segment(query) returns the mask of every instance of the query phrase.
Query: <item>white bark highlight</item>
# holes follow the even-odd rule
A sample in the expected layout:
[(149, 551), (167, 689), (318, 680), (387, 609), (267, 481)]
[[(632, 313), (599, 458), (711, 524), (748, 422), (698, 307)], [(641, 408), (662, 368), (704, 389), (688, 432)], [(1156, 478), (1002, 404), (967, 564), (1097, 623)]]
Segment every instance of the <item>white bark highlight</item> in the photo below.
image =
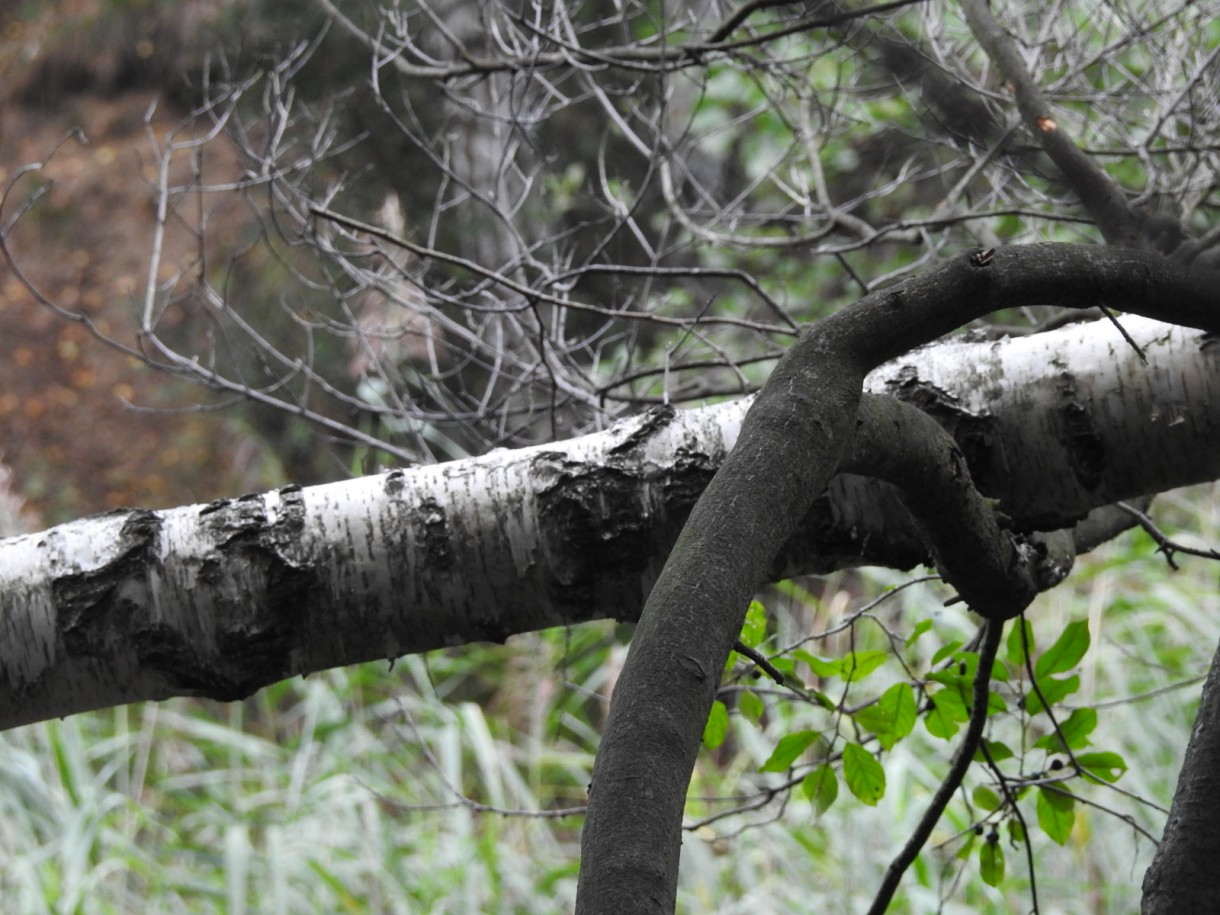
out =
[[(157, 512), (123, 510), (0, 542), (0, 728), (138, 700), (188, 694), (235, 699), (279, 679), (330, 667), (605, 617), (635, 618), (694, 500), (735, 440), (747, 405), (745, 401), (702, 409), (652, 411), (597, 435), (434, 466)], [(1220, 476), (1220, 351), (1202, 333), (1127, 317), (1123, 323), (1149, 356), (1147, 368), (1108, 324), (1074, 326), (1035, 337), (984, 343), (948, 341), (918, 351), (870, 375), (868, 389), (914, 399), (950, 428), (982, 471), (975, 478), (1016, 520), (1061, 522), (1098, 504)], [(809, 531), (788, 545), (785, 572), (820, 570), (865, 561), (908, 565), (919, 560), (919, 544), (887, 502), (885, 487), (840, 477)]]

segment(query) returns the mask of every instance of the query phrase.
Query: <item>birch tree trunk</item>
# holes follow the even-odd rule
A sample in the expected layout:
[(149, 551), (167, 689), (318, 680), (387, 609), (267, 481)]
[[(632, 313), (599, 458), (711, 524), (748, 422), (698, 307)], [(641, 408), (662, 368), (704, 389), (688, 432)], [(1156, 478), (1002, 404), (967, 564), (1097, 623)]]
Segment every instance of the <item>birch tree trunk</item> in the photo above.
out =
[[(121, 510), (0, 542), (0, 728), (140, 700), (186, 695), (236, 700), (280, 679), (312, 671), (600, 618), (635, 619), (692, 505), (735, 442), (747, 401), (693, 410), (655, 410), (593, 436), (440, 465), (163, 511)], [(921, 405), (955, 436), (982, 488), (1021, 527), (1064, 527), (1099, 505), (1220, 476), (1220, 353), (1201, 333), (1132, 317), (1124, 322), (1149, 359), (1147, 367), (1110, 324), (1083, 324), (1036, 336), (993, 342), (946, 342), (917, 351), (875, 371), (867, 387)], [(921, 534), (890, 485), (846, 474), (838, 476), (776, 560), (774, 577), (870, 563), (908, 568), (928, 557)]]

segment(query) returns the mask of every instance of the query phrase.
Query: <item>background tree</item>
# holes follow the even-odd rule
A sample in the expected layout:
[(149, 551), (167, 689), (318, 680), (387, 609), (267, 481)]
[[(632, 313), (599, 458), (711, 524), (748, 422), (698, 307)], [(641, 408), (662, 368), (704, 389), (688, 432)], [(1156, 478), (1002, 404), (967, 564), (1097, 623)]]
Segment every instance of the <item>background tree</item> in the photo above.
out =
[[(875, 363), (1000, 308), (1009, 332), (1038, 323), (1022, 307), (1066, 304), (1135, 310), (1208, 330), (1214, 321), (1215, 39), (1199, 9), (1145, 5), (994, 20), (984, 7), (800, 5), (539, 5), (520, 11), (489, 3), (346, 10), (325, 3), (304, 8), (302, 39), (252, 67), (236, 58), (214, 69), (195, 121), (158, 140), (156, 234), (137, 322), (142, 356), (159, 367), (290, 416), (305, 416), (331, 435), (343, 465), (372, 469), (388, 458), (415, 464), (599, 430), (644, 406), (733, 397), (768, 385), (734, 458), (760, 488), (697, 513), (690, 537), (705, 536), (707, 511), (720, 512), (722, 560), (684, 545), (655, 596), (624, 679), (602, 759), (590, 816), (587, 905), (622, 909), (631, 892), (672, 907), (679, 823), (691, 765), (748, 598), (771, 570), (775, 554), (834, 472), (849, 466), (891, 479), (911, 497), (931, 491), (936, 467), (913, 483), (879, 431), (912, 420), (868, 402), (856, 445), (851, 436), (860, 382)], [(1108, 448), (1090, 402), (1070, 388), (1044, 420), (1064, 447), (1064, 470), (1093, 500), (1038, 505), (1005, 489), (1014, 467), (956, 402), (910, 374), (889, 385), (949, 425), (980, 491), (1000, 504), (999, 522), (969, 484), (910, 509), (941, 572), (973, 608), (992, 619), (982, 656), (1000, 647), (999, 624), (1060, 576), (1036, 569), (1049, 545), (1026, 535), (1071, 525), (1092, 507), (1216, 475), (1206, 458), (1179, 475), (1162, 473), (1181, 444), (1170, 431), (1163, 452)], [(799, 774), (814, 800), (837, 763), (855, 794), (876, 802), (873, 751), (906, 736), (856, 713), (855, 696), (814, 693), (834, 715), (808, 758), (772, 756), (771, 767)], [(1023, 824), (1018, 800), (1035, 791), (1041, 828), (1058, 841), (1074, 820), (1045, 776), (1011, 773), (993, 763), (996, 802), (978, 819), (983, 880), (997, 883), (1003, 860), (990, 825)], [(202, 240), (211, 195), (244, 192), (265, 229), (250, 247), (219, 263), (201, 242), (195, 262), (166, 270), (164, 241), (184, 223)], [(926, 721), (944, 717), (954, 689), (976, 740), (984, 720), (970, 668), (989, 670), (976, 645), (908, 670)], [(777, 672), (799, 681), (799, 695), (837, 671), (816, 657), (790, 656)], [(650, 765), (668, 792), (668, 812), (641, 817), (636, 784)], [(243, 174), (203, 180), (214, 144), (234, 142), (245, 159)], [(1209, 402), (1183, 383), (1187, 430), (1209, 442)], [(1020, 252), (1003, 246), (1038, 240), (1093, 242), (1099, 237), (1129, 253), (1061, 247)], [(822, 454), (802, 452), (801, 421), (819, 438), (834, 419), (845, 423)], [(1207, 350), (1193, 337), (1179, 379), (1207, 370)], [(1087, 779), (1072, 733), (1053, 727), (1076, 778)], [(196, 691), (237, 696), (263, 680), (215, 680)], [(791, 349), (797, 326), (838, 310), (839, 315)], [(257, 294), (275, 257), (279, 308)], [(25, 171), (10, 186), (9, 213), (24, 216), (16, 195), (39, 171)], [(1030, 646), (1009, 638), (1007, 658), (1016, 677)], [(193, 161), (197, 179), (176, 187), (171, 166)], [(840, 739), (839, 727), (871, 730), (878, 742)], [(950, 685), (934, 667), (950, 658), (963, 673)], [(698, 616), (683, 617), (669, 596), (692, 598)], [(926, 440), (918, 426), (904, 426), (903, 444)], [(1054, 659), (1030, 678), (1067, 673)], [(657, 825), (657, 839), (619, 831)], [(780, 433), (755, 436), (769, 415)], [(943, 511), (951, 496), (972, 514)], [(732, 467), (716, 485), (732, 493)], [(958, 527), (929, 525), (938, 512)], [(9, 220), (10, 246), (23, 224)]]

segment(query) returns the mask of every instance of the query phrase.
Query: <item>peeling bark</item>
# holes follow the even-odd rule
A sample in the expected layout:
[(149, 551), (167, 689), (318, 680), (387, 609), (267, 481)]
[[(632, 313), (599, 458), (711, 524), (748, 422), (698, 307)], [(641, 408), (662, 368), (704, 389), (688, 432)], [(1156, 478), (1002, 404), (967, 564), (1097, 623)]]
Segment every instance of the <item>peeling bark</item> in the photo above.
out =
[[(656, 410), (596, 436), (317, 487), (297, 488), (160, 512), (120, 511), (0, 543), (0, 727), (96, 708), (181, 694), (236, 699), (279, 679), (316, 670), (598, 618), (635, 619), (691, 507), (736, 440), (747, 402), (694, 410)], [(872, 374), (868, 388), (919, 404), (953, 434), (982, 493), (1001, 502), (1017, 531), (1063, 527), (1098, 505), (1220, 476), (1220, 351), (1197, 332), (1129, 318), (1128, 329), (1150, 357), (1147, 369), (1107, 324), (1077, 326), (1018, 340), (944, 343), (908, 354)], [(925, 538), (891, 484), (841, 473), (770, 564), (768, 579), (867, 564), (907, 568), (931, 559)], [(1067, 376), (1110, 456), (1096, 489), (1080, 486), (1055, 413)], [(1033, 468), (1036, 486), (1012, 468)]]

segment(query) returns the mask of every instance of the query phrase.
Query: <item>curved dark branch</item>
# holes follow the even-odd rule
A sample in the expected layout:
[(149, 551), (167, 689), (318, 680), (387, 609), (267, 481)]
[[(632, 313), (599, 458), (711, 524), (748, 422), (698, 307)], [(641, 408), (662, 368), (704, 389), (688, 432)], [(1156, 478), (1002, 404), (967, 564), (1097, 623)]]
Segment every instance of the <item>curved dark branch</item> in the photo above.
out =
[(1058, 584), (1069, 572), (1075, 557), (1072, 537), (1067, 532), (1036, 538), (1022, 537), (1005, 528), (1003, 516), (975, 488), (963, 454), (951, 436), (927, 414), (917, 408), (888, 397), (865, 395), (860, 402), (853, 452), (844, 469), (885, 480), (898, 486), (905, 504), (918, 521), (939, 572), (972, 610), (989, 619), (1007, 620), (1022, 612), (1039, 592)]
[(1177, 785), (1163, 838), (1143, 881), (1142, 914), (1147, 915), (1172, 915), (1176, 913), (1209, 911), (1215, 906), (1215, 882), (1214, 863), (1220, 855), (1220, 823), (1215, 815), (1215, 800), (1220, 791), (1220, 653), (1218, 649), (1203, 688), (1198, 712)]
[(993, 310), (1020, 305), (1049, 304), (1085, 307), (1104, 301), (1123, 301), (1127, 309), (1203, 329), (1220, 328), (1220, 316), (1212, 277), (1143, 251), (1060, 245), (1041, 245), (960, 256), (927, 273), (874, 293), (809, 329), (780, 362), (748, 414), (736, 446), (695, 507), (647, 603), (614, 698), (596, 763), (584, 836), (578, 912), (671, 912), (675, 904), (683, 806), (702, 732), (728, 652), (738, 635), (750, 596), (766, 576), (780, 548), (851, 451), (864, 376), (875, 366)]

